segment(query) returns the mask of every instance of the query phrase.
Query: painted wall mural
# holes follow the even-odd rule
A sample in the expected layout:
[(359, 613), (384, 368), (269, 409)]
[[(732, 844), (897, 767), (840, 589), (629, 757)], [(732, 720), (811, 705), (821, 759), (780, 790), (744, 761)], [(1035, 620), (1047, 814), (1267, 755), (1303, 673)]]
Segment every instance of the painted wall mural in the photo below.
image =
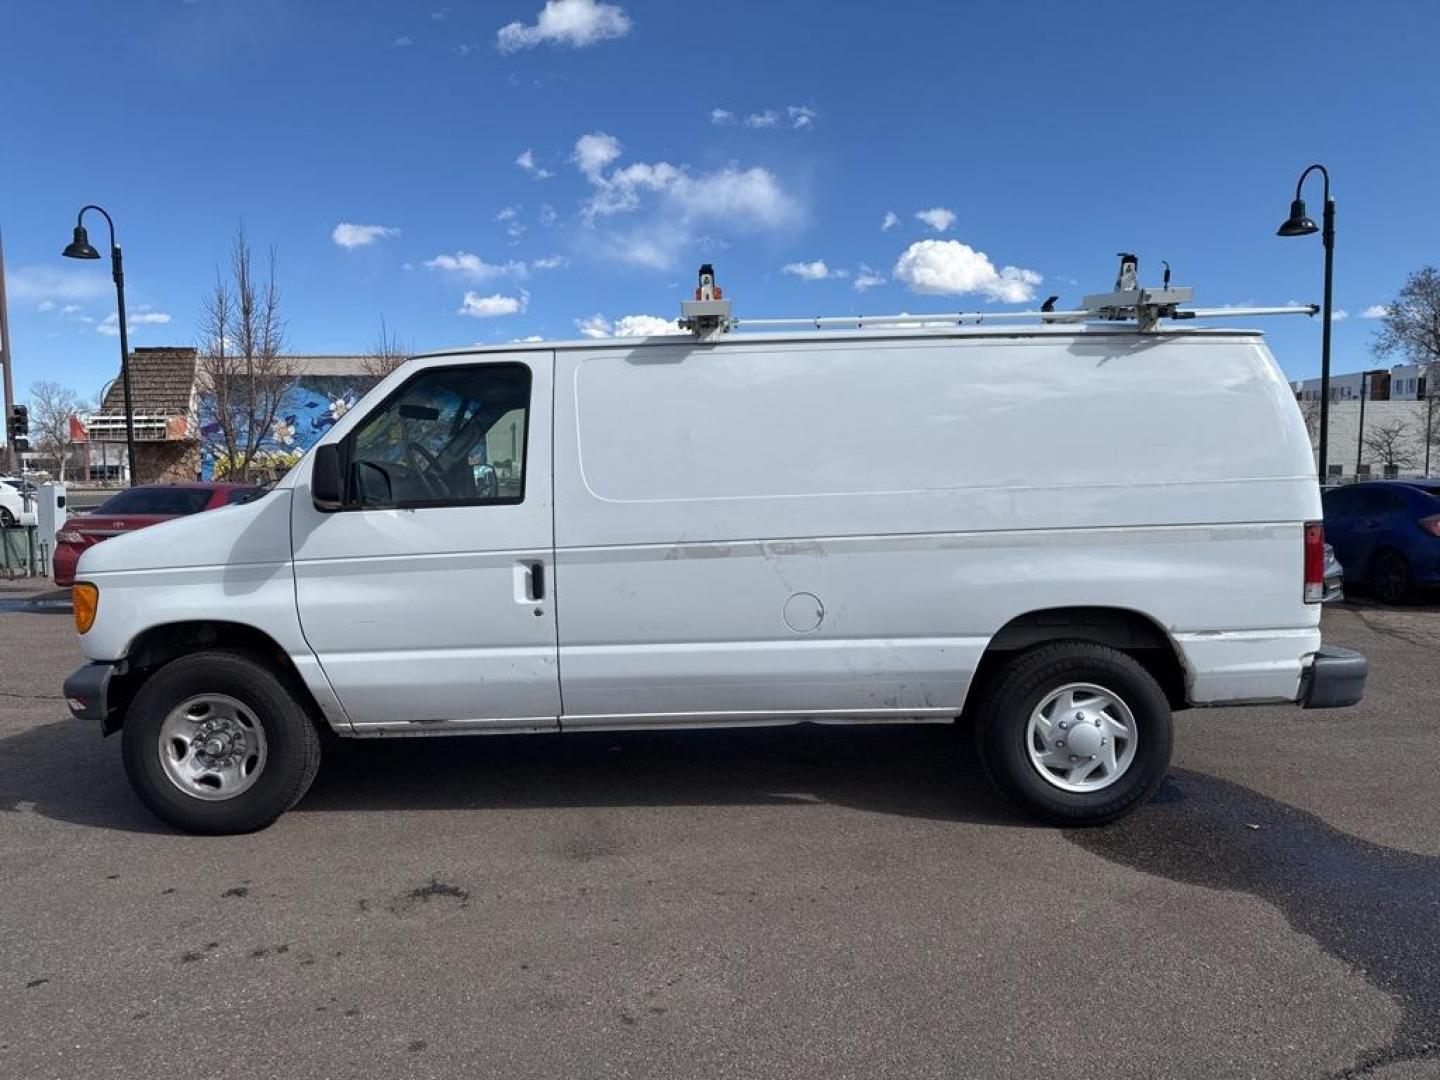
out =
[[(282, 473), (294, 464), (331, 427), (352, 408), (377, 380), (371, 376), (357, 375), (301, 375), (287, 391), (274, 423), (262, 442), (254, 463), (260, 469)], [(200, 427), (201, 445), (201, 472), (205, 479), (225, 478), (229, 470), (222, 448), (216, 447), (214, 441), (219, 425), (204, 422)], [(201, 416), (208, 415), (202, 403)]]

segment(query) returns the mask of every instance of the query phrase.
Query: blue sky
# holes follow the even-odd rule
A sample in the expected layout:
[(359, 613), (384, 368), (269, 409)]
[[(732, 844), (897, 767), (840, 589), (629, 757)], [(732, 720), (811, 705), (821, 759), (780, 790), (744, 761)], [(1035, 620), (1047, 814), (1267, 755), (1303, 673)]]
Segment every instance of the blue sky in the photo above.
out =
[[(0, 217), (9, 277), (17, 387), (52, 378), (93, 396), (117, 368), (113, 297), (105, 266), (59, 259), (78, 206), (99, 201), (115, 215), (126, 257), (133, 346), (195, 342), (199, 305), (241, 221), (258, 248), (275, 243), (292, 351), (361, 352), (377, 338), (380, 319), (414, 348), (603, 332), (630, 316), (673, 316), (700, 260), (713, 261), (740, 314), (755, 316), (1003, 308), (1059, 292), (1062, 306), (1113, 281), (1116, 251), (1136, 250), (1151, 281), (1165, 258), (1204, 305), (1320, 300), (1320, 239), (1275, 239), (1300, 169), (1314, 159), (1331, 166), (1338, 204), (1336, 371), (1366, 365), (1374, 322), (1363, 314), (1392, 296), (1410, 270), (1440, 259), (1435, 183), (1440, 159), (1440, 81), (1435, 74), (1440, 5), (1423, 2), (1163, 5), (1138, 16), (1134, 4), (782, 3), (555, 0), (284, 2), (280, 0), (6, 0), (0, 59)], [(1319, 319), (1267, 319), (1276, 356), (1295, 377), (1318, 369)], [(1320, 185), (1306, 193), (1318, 220)]]

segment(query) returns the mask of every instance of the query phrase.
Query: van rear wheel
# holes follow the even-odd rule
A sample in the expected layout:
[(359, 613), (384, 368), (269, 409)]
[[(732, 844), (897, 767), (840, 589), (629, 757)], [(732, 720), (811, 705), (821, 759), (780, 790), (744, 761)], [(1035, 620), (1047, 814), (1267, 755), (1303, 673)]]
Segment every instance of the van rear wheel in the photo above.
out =
[(997, 787), (1020, 806), (1046, 820), (1061, 825), (1095, 825), (1112, 821), (1145, 801), (1163, 779), (1169, 767), (1172, 741), (1172, 719), (1165, 693), (1145, 668), (1123, 652), (1090, 642), (1064, 641), (1037, 646), (1009, 662), (982, 693), (975, 731), (981, 758)]
[(321, 745), (313, 722), (290, 690), (273, 671), (244, 653), (209, 651), (182, 657), (164, 666), (143, 684), (130, 706), (122, 731), (123, 758), (128, 778), (142, 802), (158, 817), (183, 831), (211, 835), (251, 832), (269, 825), (306, 793), (318, 769)]

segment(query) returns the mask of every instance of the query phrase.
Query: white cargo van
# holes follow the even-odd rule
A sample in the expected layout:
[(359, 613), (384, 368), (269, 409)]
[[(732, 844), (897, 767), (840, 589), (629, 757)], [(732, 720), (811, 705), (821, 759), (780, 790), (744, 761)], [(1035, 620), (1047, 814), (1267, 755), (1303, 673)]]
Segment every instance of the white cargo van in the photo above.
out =
[(320, 732), (372, 737), (819, 723), (971, 723), (989, 775), (1015, 801), (1056, 823), (1103, 823), (1145, 801), (1168, 769), (1173, 709), (1258, 702), (1345, 706), (1363, 695), (1365, 659), (1321, 645), (1322, 511), (1306, 429), (1290, 389), (1257, 332), (1104, 324), (1019, 327), (898, 326), (809, 333), (741, 333), (473, 348), (415, 358), (388, 377), (264, 498), (110, 540), (84, 553), (74, 598), (86, 664), (64, 684), (72, 712), (123, 733), (125, 767), (142, 801), (164, 820), (196, 833), (253, 830), (269, 823), (304, 795), (319, 765)]

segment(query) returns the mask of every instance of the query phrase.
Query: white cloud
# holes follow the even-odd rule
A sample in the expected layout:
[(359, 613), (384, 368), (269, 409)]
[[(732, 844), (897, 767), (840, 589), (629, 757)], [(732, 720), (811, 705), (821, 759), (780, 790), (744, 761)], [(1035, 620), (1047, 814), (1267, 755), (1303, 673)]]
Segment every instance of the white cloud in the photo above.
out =
[(1377, 304), (1366, 307), (1360, 316), (1366, 319), (1382, 319), (1388, 316), (1389, 312), (1389, 307), (1385, 305)]
[(81, 311), (81, 306), (77, 304), (65, 304), (61, 309), (61, 314), (64, 315), (74, 314)]
[(23, 303), (40, 303), (46, 300), (58, 301), (76, 301), (94, 299), (114, 291), (109, 274), (99, 270), (100, 263), (96, 262), (87, 270), (75, 270), (44, 266), (21, 267), (11, 270), (7, 278), (8, 295), (13, 300)]
[(1043, 282), (1043, 276), (1031, 270), (1010, 266), (997, 270), (986, 254), (958, 241), (928, 239), (913, 243), (898, 259), (892, 272), (895, 279), (907, 284), (915, 293), (945, 295), (978, 294), (992, 300), (1014, 303), (1033, 299), (1035, 286)]
[(606, 133), (597, 131), (581, 136), (576, 143), (573, 159), (582, 173), (593, 183), (604, 169), (621, 155), (621, 145), (618, 139)]
[(489, 264), (476, 254), (460, 251), (452, 255), (443, 253), (425, 261), (423, 265), (427, 268), (458, 276), (470, 281), (478, 283), (509, 275), (524, 278), (527, 269), (523, 262), (514, 260), (501, 264)]
[(718, 126), (732, 125), (735, 121), (735, 116), (733, 112), (729, 110), (721, 108), (715, 108), (710, 111), (709, 118), (711, 123)]
[(511, 343), (537, 343), (546, 340), (540, 335), (529, 335), (524, 337), (511, 339)]
[(779, 113), (768, 109), (761, 112), (751, 114), (746, 116), (744, 120), (745, 125), (752, 128), (761, 129), (774, 127), (779, 121)]
[(1331, 322), (1340, 322), (1346, 320), (1349, 316), (1349, 312), (1344, 309), (1333, 309), (1331, 315)]
[(817, 115), (813, 109), (805, 106), (789, 105), (786, 110), (792, 129), (802, 129), (811, 127)]
[(816, 281), (848, 276), (848, 271), (841, 269), (830, 269), (822, 258), (809, 262), (796, 262), (787, 264), (781, 268), (783, 273), (792, 275), (807, 281)]
[(401, 48), (409, 47), (413, 44), (413, 40), (407, 35), (403, 35), (396, 38), (392, 41), (392, 47)]
[(593, 227), (598, 221), (637, 212), (649, 202), (654, 210), (653, 216), (625, 230), (606, 232), (601, 245), (608, 253), (630, 263), (655, 268), (669, 267), (683, 248), (695, 246), (703, 224), (713, 223), (741, 231), (777, 230), (801, 218), (801, 207), (768, 170), (758, 167), (743, 169), (734, 163), (709, 173), (693, 174), (685, 167), (663, 162), (638, 162), (606, 171), (622, 154), (618, 138), (596, 131), (577, 140), (574, 161), (595, 190), (581, 209), (585, 223)]
[(887, 211), (882, 220), (881, 231), (886, 232), (899, 225), (899, 219), (897, 215), (894, 211)]
[(625, 338), (655, 336), (680, 333), (680, 329), (675, 321), (651, 315), (629, 315), (621, 317), (613, 322), (601, 315), (597, 314), (587, 318), (574, 320), (583, 337), (596, 339), (610, 337)]
[(43, 313), (53, 310), (56, 306), (55, 301), (47, 299), (40, 302), (37, 306), (37, 311)]
[[(151, 325), (162, 325), (170, 323), (173, 319), (169, 313), (151, 310), (146, 306), (142, 306), (134, 312), (128, 313), (127, 324), (127, 331), (133, 334), (138, 326)], [(110, 336), (119, 336), (119, 321), (116, 313), (112, 313), (94, 327), (97, 332)]]
[(530, 265), (532, 269), (540, 271), (562, 268), (569, 265), (569, 259), (563, 255), (558, 254), (533, 260)]
[(371, 245), (382, 239), (401, 234), (399, 228), (376, 225), (355, 224), (341, 221), (332, 232), (332, 240), (339, 246), (349, 249)]
[(497, 213), (495, 220), (506, 225), (506, 233), (513, 240), (518, 240), (528, 228), (519, 220), (519, 208), (514, 206), (507, 206)]
[(553, 175), (551, 171), (537, 165), (532, 149), (527, 148), (515, 159), (515, 164), (524, 171), (530, 174), (537, 180), (543, 180), (549, 178)]
[(915, 217), (937, 232), (945, 232), (951, 227), (956, 219), (956, 215), (951, 210), (941, 207), (930, 208), (916, 213)]
[(874, 287), (888, 283), (887, 279), (868, 266), (862, 263), (855, 277), (853, 284), (854, 289), (862, 292)]
[(483, 296), (473, 291), (467, 291), (464, 296), (458, 313), (479, 318), (497, 317), (524, 312), (528, 306), (529, 294), (522, 290), (519, 296), (513, 296), (502, 294)]
[(443, 21), (447, 19), (451, 13), (450, 7), (443, 7), (431, 12), (431, 19), (437, 21)]
[(601, 41), (623, 37), (631, 30), (631, 20), (619, 6), (594, 0), (547, 0), (532, 26), (516, 20), (504, 26), (497, 32), (497, 47), (507, 53), (535, 47), (543, 43), (580, 48), (593, 45)]

